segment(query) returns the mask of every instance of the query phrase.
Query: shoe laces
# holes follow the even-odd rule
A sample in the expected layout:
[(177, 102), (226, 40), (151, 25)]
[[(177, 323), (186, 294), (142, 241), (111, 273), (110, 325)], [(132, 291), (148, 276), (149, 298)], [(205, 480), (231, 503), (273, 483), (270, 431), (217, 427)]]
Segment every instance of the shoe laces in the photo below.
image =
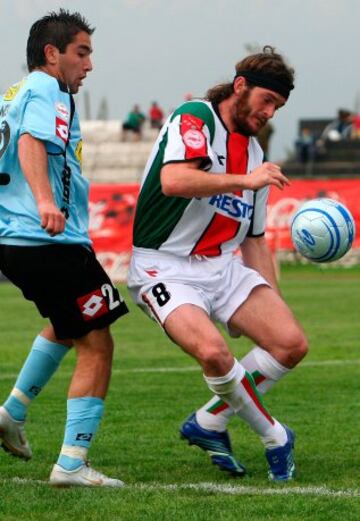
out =
[(99, 479), (108, 479), (106, 476), (92, 467), (89, 460), (87, 460), (86, 462), (85, 460), (85, 465), (87, 468), (87, 472), (90, 478)]

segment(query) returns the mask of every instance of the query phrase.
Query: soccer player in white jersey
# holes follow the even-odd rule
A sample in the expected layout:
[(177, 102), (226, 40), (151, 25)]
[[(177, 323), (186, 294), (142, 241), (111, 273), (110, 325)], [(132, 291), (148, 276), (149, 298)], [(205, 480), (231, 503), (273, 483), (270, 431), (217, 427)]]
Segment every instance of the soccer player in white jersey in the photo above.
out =
[[(234, 457), (226, 428), (229, 417), (236, 415), (245, 421), (259, 436), (265, 447), (269, 480), (288, 481), (296, 475), (293, 453), (295, 435), (293, 431), (272, 417), (262, 402), (261, 395), (298, 363), (307, 352), (307, 341), (301, 328), (281, 296), (277, 285), (270, 253), (264, 237), (267, 199), (270, 185), (282, 190), (289, 182), (279, 166), (270, 162), (262, 163), (263, 154), (255, 136), (277, 110), (284, 106), (293, 87), (294, 72), (273, 48), (266, 46), (262, 52), (247, 57), (238, 63), (233, 81), (210, 89), (205, 100), (193, 100), (182, 105), (169, 117), (161, 131), (145, 169), (138, 201), (134, 227), (134, 249), (128, 277), (128, 287), (136, 303), (163, 327), (169, 337), (200, 364), (206, 383), (215, 396), (187, 419), (180, 429), (182, 437), (208, 452), (213, 463), (235, 475), (242, 476), (246, 470)], [(213, 324), (219, 321), (233, 337), (244, 335), (252, 339), (256, 345), (242, 360), (235, 360), (224, 338)], [(233, 252), (240, 246), (242, 258)]]
[(42, 316), (49, 318), (50, 324), (36, 337), (29, 355), (8, 398), (0, 408), (0, 441), (7, 451), (23, 459), (31, 459), (32, 453), (24, 432), (24, 423), (28, 407), (54, 373), (71, 346), (76, 348), (77, 362), (68, 393), (66, 426), (64, 440), (58, 460), (51, 473), (50, 483), (59, 486), (102, 486), (119, 487), (123, 485), (122, 480), (110, 478), (90, 467), (87, 462), (87, 454), (101, 419), (111, 371), (113, 344), (109, 325), (128, 310), (125, 303), (96, 258), (88, 234), (88, 181), (81, 176), (81, 134), (73, 97), (92, 68), (91, 57), (91, 36), (93, 30), (81, 15), (60, 9), (58, 13), (52, 12), (35, 22), (31, 28), (27, 44), (27, 58), (29, 74), (23, 81), (9, 88), (0, 99), (0, 173), (0, 270), (23, 291), (25, 298), (34, 302)]

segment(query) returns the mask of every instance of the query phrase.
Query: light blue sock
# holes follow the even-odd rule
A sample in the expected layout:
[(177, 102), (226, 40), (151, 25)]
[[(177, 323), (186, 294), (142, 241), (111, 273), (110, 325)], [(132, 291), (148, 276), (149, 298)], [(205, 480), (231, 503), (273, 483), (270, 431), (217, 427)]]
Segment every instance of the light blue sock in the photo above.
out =
[(9, 414), (16, 420), (21, 421), (25, 419), (28, 407), (33, 399), (37, 396), (48, 381), (55, 372), (66, 353), (70, 350), (62, 344), (52, 342), (39, 334), (34, 341), (32, 348), (25, 362), (17, 379), (14, 387), (4, 405)]
[(67, 400), (67, 420), (63, 445), (57, 462), (60, 466), (69, 471), (74, 470), (83, 465), (86, 460), (88, 450), (97, 430), (104, 411), (104, 399), (93, 397), (80, 397)]

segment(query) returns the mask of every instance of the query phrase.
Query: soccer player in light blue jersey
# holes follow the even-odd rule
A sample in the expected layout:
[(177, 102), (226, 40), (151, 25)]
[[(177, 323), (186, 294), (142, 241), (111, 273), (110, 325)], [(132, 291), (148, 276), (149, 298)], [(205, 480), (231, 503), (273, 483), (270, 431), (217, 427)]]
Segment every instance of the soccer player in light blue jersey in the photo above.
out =
[(32, 453), (24, 432), (24, 424), (28, 407), (54, 373), (70, 347), (75, 346), (77, 361), (68, 394), (65, 436), (58, 460), (51, 473), (50, 483), (54, 485), (106, 486), (121, 487), (122, 481), (110, 478), (87, 465), (87, 453), (101, 420), (111, 371), (113, 342), (108, 326), (127, 311), (126, 304), (95, 257), (88, 234), (88, 181), (81, 176), (81, 134), (73, 97), (92, 68), (91, 55), (92, 51), (91, 36), (94, 30), (80, 14), (60, 9), (58, 13), (52, 12), (35, 22), (31, 28), (27, 44), (27, 59), (29, 76), (8, 89), (0, 99), (0, 270), (22, 291), (25, 298), (34, 302), (42, 316), (49, 319), (49, 324), (39, 334), (8, 398), (0, 408), (0, 438), (3, 448), (14, 455), (27, 460), (31, 458)]

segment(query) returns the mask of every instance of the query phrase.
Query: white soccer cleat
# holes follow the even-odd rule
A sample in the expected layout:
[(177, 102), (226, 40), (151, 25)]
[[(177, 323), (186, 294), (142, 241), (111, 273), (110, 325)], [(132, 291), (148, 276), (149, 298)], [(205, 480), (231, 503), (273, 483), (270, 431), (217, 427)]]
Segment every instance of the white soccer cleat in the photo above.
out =
[(32, 452), (24, 432), (24, 421), (18, 421), (14, 420), (2, 405), (0, 408), (0, 435), (1, 447), (6, 451), (17, 457), (28, 460), (32, 457)]
[(79, 468), (73, 471), (68, 471), (59, 465), (55, 463), (50, 476), (50, 485), (57, 487), (83, 486), (88, 487), (108, 487), (119, 488), (124, 486), (124, 484), (121, 480), (110, 478), (90, 467), (88, 463), (86, 463)]

